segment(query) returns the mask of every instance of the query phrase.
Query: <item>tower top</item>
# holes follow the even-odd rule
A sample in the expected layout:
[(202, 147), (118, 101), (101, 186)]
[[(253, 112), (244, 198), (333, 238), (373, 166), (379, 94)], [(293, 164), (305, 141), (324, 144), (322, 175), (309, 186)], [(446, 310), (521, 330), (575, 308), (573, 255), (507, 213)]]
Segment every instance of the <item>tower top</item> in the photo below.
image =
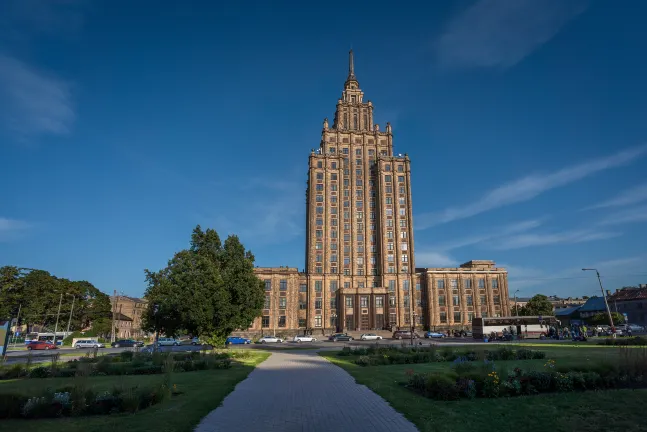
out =
[[(359, 88), (359, 84), (356, 77), (354, 73), (354, 54), (352, 48), (349, 52), (349, 69), (348, 76), (345, 82), (345, 87), (346, 89), (351, 88), (355, 88), (355, 89)], [(352, 83), (356, 84), (353, 86), (349, 85)]]

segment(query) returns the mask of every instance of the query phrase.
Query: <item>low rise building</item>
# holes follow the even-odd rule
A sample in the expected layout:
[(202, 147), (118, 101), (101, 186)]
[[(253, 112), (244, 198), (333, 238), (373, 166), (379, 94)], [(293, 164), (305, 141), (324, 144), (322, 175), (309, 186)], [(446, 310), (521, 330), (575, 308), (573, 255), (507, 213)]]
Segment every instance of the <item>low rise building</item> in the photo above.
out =
[(115, 337), (121, 339), (140, 339), (145, 336), (145, 332), (141, 329), (142, 319), (148, 304), (147, 300), (140, 298), (125, 296), (112, 296), (111, 300), (113, 316), (115, 328)]
[(614, 293), (608, 296), (609, 305), (612, 311), (626, 315), (627, 322), (631, 324), (635, 324), (643, 326), (647, 326), (647, 285), (642, 284), (637, 287), (626, 287), (618, 290)]

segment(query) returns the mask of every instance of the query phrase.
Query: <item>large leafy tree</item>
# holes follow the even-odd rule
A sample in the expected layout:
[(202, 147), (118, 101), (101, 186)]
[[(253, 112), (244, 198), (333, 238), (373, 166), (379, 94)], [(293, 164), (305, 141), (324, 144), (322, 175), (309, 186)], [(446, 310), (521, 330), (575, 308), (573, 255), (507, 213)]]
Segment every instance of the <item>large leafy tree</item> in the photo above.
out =
[(144, 317), (144, 328), (150, 331), (159, 331), (167, 335), (176, 335), (182, 330), (218, 343), (236, 329), (248, 327), (256, 317), (260, 315), (264, 300), (264, 292), (263, 283), (254, 274), (254, 255), (243, 247), (237, 236), (230, 236), (222, 243), (216, 231), (211, 229), (203, 231), (199, 225), (192, 232), (190, 248), (176, 253), (165, 268), (156, 273), (145, 269), (148, 286), (145, 296), (149, 302), (147, 311)]
[(549, 316), (553, 315), (553, 304), (549, 301), (547, 296), (541, 294), (537, 294), (528, 301), (525, 306), (520, 309), (520, 315), (525, 316)]
[(21, 275), (20, 271), (17, 267), (11, 266), (0, 267), (0, 319), (4, 319), (14, 317), (17, 315), (18, 309), (22, 299), (23, 293)]
[[(594, 315), (586, 319), (586, 322), (592, 325), (609, 325), (609, 320), (607, 312), (603, 312)], [(612, 318), (615, 325), (624, 324), (625, 322), (624, 316), (622, 314), (615, 312), (611, 312)]]

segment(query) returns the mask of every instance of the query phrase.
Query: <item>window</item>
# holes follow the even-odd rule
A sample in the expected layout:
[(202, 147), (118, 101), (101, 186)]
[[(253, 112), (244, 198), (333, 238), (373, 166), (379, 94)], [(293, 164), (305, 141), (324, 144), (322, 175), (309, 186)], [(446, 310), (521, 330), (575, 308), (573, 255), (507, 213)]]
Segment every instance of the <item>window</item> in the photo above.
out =
[(492, 279), (491, 281), (492, 287), (493, 289), (497, 289), (498, 287), (498, 280), (496, 279)]
[(335, 254), (331, 254), (330, 259), (331, 262), (336, 262), (337, 260), (337, 255)]
[(456, 323), (460, 323), (461, 321), (461, 312), (459, 311), (455, 311), (454, 314), (454, 322)]
[(500, 303), (500, 297), (498, 296), (494, 296), (493, 299), (493, 301), (495, 305), (499, 305)]
[(463, 280), (465, 289), (471, 289), (472, 286), (471, 281), (472, 283), (471, 279), (465, 279)]
[(410, 281), (408, 280), (404, 280), (403, 283), (403, 290), (408, 291), (410, 287)]
[(389, 283), (389, 291), (395, 291), (395, 280), (390, 280)]
[(330, 301), (330, 308), (332, 309), (336, 309), (336, 298), (331, 298)]
[(316, 198), (316, 202), (323, 202), (323, 196), (321, 195), (317, 195)]
[(322, 325), (322, 319), (321, 315), (316, 315), (315, 318), (315, 327), (321, 327)]
[(318, 161), (317, 164), (317, 168), (321, 168), (323, 167), (323, 163), (322, 161)]
[(404, 254), (401, 257), (401, 261), (404, 263), (408, 262), (408, 255)]
[(265, 297), (264, 304), (264, 309), (270, 309), (271, 305), (271, 299), (270, 295), (266, 295)]
[(321, 292), (322, 290), (322, 281), (315, 281), (315, 291), (317, 292)]
[(265, 291), (271, 291), (271, 280), (267, 279), (265, 281), (264, 279), (265, 287)]
[(262, 328), (269, 328), (270, 326), (270, 317), (268, 316), (262, 316)]
[(353, 297), (351, 296), (346, 296), (345, 299), (345, 306), (348, 308), (352, 308), (353, 306)]
[(368, 297), (366, 296), (361, 296), (360, 299), (360, 307), (365, 308), (369, 307), (368, 306)]
[(304, 310), (307, 309), (307, 303), (304, 301), (299, 301), (299, 308), (300, 310)]
[(451, 289), (457, 289), (458, 285), (458, 281), (455, 279), (451, 279), (450, 281), (450, 285)]
[(395, 307), (396, 302), (395, 298), (396, 297), (392, 295), (390, 296), (389, 297), (389, 306), (391, 307)]
[(404, 295), (404, 307), (409, 307), (410, 303), (410, 296), (408, 295)]
[(322, 309), (322, 300), (321, 298), (317, 298), (316, 300), (315, 298), (315, 309)]
[(486, 300), (486, 296), (485, 295), (481, 295), (480, 298), (480, 303), (481, 305), (485, 305), (487, 304)]
[(285, 297), (280, 297), (279, 300), (279, 309), (285, 309), (287, 305), (287, 298)]
[(399, 215), (401, 216), (405, 216), (406, 214), (406, 209), (402, 208), (400, 208), (399, 211)]
[(459, 306), (460, 304), (460, 297), (458, 295), (454, 295), (453, 298), (453, 305), (455, 306)]
[(323, 189), (323, 184), (316, 184), (316, 191), (322, 191)]
[(485, 287), (485, 283), (484, 279), (478, 279), (478, 288), (480, 289), (484, 289)]
[(316, 179), (319, 180), (323, 180), (323, 173), (317, 173), (316, 175)]
[(282, 315), (284, 316), (279, 316), (278, 328), (279, 327), (286, 327), (286, 316)]
[(330, 291), (333, 292), (337, 291), (338, 288), (337, 281), (331, 281), (330, 284)]
[(386, 175), (385, 178), (385, 182), (391, 182), (391, 177), (390, 175)]
[(445, 296), (443, 295), (439, 295), (438, 298), (438, 302), (439, 306), (445, 306)]
[(283, 279), (281, 280), (280, 281), (280, 291), (286, 291), (287, 289), (287, 280)]
[(473, 306), (473, 297), (470, 295), (469, 294), (466, 298), (467, 304), (469, 306)]
[(301, 327), (301, 328), (306, 326), (306, 320), (304, 319), (299, 319), (299, 323), (298, 326)]
[(380, 308), (384, 306), (383, 302), (384, 300), (383, 296), (376, 296), (375, 299), (375, 307), (376, 307)]
[(402, 231), (400, 234), (400, 238), (402, 239), (406, 239), (407, 237), (407, 233), (406, 231)]
[(440, 289), (444, 289), (445, 285), (444, 287), (444, 280), (438, 280), (437, 283), (437, 288)]
[(440, 312), (440, 323), (447, 323), (447, 313), (445, 312)]
[(420, 291), (421, 289), (421, 285), (420, 283), (416, 283), (416, 291)]

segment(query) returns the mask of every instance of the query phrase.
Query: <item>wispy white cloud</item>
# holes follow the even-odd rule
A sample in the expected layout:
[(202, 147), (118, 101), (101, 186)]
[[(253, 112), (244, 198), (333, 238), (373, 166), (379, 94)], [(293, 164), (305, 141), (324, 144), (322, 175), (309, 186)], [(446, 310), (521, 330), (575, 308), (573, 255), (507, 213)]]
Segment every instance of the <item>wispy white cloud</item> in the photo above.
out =
[(254, 197), (246, 201), (244, 210), (236, 208), (230, 208), (231, 212), (221, 212), (218, 216), (211, 218), (202, 216), (201, 220), (205, 221), (207, 225), (214, 228), (219, 232), (230, 234), (236, 234), (245, 241), (257, 244), (278, 244), (285, 243), (304, 233), (304, 224), (305, 204), (303, 198), (303, 182), (272, 179), (251, 179), (241, 186), (241, 191), (248, 193), (253, 189)]
[(457, 238), (445, 243), (441, 243), (438, 247), (439, 250), (447, 251), (467, 246), (479, 244), (503, 237), (528, 231), (543, 225), (543, 219), (533, 219), (524, 221), (516, 222), (506, 226), (496, 228), (494, 227), (486, 232), (464, 237)]
[(425, 229), (432, 226), (474, 216), (481, 213), (512, 204), (530, 200), (547, 191), (585, 178), (602, 171), (625, 165), (647, 154), (647, 145), (633, 147), (613, 155), (595, 159), (559, 170), (554, 172), (530, 175), (498, 187), (485, 193), (481, 198), (461, 207), (451, 207), (439, 212), (426, 213), (416, 216), (417, 229)]
[(554, 233), (529, 233), (511, 236), (504, 238), (492, 245), (493, 249), (502, 250), (516, 249), (534, 246), (542, 246), (560, 244), (571, 244), (619, 237), (623, 233), (591, 230), (574, 230), (572, 231), (565, 231)]
[(621, 224), (647, 221), (647, 205), (643, 206), (636, 207), (613, 213), (605, 217), (596, 224), (600, 225), (600, 226), (617, 225)]
[(15, 238), (15, 236), (23, 232), (31, 227), (31, 224), (24, 221), (0, 217), (0, 241), (7, 241), (11, 239)]
[(617, 207), (635, 204), (640, 202), (647, 201), (647, 183), (643, 184), (637, 185), (620, 192), (617, 196), (589, 207), (585, 209), (594, 209), (612, 207)]
[(17, 134), (21, 140), (44, 134), (67, 134), (70, 130), (75, 119), (75, 113), (73, 107), (70, 83), (47, 75), (12, 57), (0, 54), (0, 99), (4, 101), (0, 108), (0, 116), (10, 130)]
[(516, 0), (512, 1), (490, 0), (479, 0), (450, 21), (445, 31), (435, 45), (436, 54), (440, 63), (445, 66), (454, 67), (484, 67), (507, 68), (516, 64), (551, 39), (572, 19), (585, 10), (588, 5), (586, 1), (574, 0)]
[(424, 250), (420, 251), (415, 251), (415, 259), (416, 267), (456, 267), (459, 263), (458, 261), (449, 255), (443, 252), (437, 251)]

